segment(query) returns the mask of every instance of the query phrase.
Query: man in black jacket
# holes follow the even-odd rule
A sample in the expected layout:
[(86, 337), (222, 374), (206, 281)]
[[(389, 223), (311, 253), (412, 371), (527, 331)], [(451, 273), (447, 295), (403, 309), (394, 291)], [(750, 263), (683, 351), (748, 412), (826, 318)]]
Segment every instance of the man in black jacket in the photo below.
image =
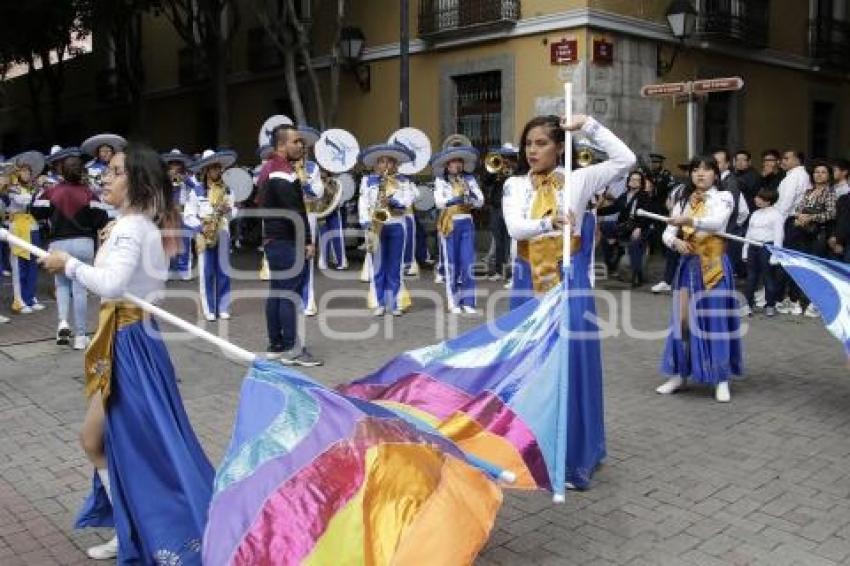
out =
[[(728, 150), (720, 148), (714, 151), (713, 155), (721, 173), (721, 180), (718, 189), (730, 192), (733, 198), (733, 208), (725, 232), (736, 235), (743, 235), (749, 210), (742, 188), (737, 178), (731, 172), (729, 154)], [(727, 249), (736, 277), (742, 278), (746, 276), (746, 265), (742, 258), (742, 243), (730, 241)]]
[(751, 165), (752, 161), (751, 153), (745, 149), (740, 149), (735, 153), (734, 162), (734, 174), (742, 191), (748, 207), (750, 211), (754, 211), (756, 208), (754, 199), (759, 190), (761, 182), (761, 177)]
[(279, 359), (284, 365), (314, 366), (321, 365), (321, 361), (313, 357), (298, 341), (296, 305), (300, 302), (300, 292), (305, 274), (306, 262), (314, 253), (304, 200), (304, 191), (292, 164), (304, 155), (304, 140), (296, 127), (289, 125), (282, 125), (274, 129), (270, 138), (275, 151), (260, 173), (258, 181), (259, 191), (258, 204), (263, 214), (263, 235), (264, 249), (270, 270), (270, 293), (266, 305), (266, 314), (269, 343), (267, 356), (271, 359)]

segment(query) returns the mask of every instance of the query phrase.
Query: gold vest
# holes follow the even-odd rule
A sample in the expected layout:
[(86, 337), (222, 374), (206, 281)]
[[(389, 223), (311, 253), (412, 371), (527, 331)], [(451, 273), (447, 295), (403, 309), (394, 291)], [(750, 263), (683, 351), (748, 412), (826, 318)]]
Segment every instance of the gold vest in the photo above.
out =
[[(532, 284), (535, 293), (544, 293), (557, 285), (561, 282), (561, 263), (563, 259), (563, 235), (553, 235), (517, 242), (517, 255), (530, 264), (532, 276)], [(534, 175), (532, 180), (535, 191), (530, 213), (530, 219), (542, 219), (555, 213), (558, 209), (558, 191), (563, 187), (564, 181), (563, 177), (557, 172), (553, 172), (547, 175)], [(572, 254), (577, 253), (581, 247), (581, 235), (571, 235), (570, 248)]]
[[(683, 240), (691, 244), (700, 261), (704, 288), (711, 289), (717, 285), (724, 276), (723, 270), (722, 257), (726, 250), (726, 241), (722, 237), (712, 234), (698, 233), (693, 226), (682, 226)], [(690, 209), (688, 216), (695, 219), (705, 217), (707, 212), (705, 196), (696, 193), (691, 196), (689, 203)]]
[[(467, 214), (471, 213), (472, 207), (466, 204), (447, 206), (440, 214), (437, 225), (438, 231), (442, 236), (447, 237), (453, 230), (453, 217), (457, 214)], [(456, 198), (465, 196), (468, 191), (467, 183), (462, 176), (458, 175), (453, 177), (451, 181), (452, 191), (452, 196)]]

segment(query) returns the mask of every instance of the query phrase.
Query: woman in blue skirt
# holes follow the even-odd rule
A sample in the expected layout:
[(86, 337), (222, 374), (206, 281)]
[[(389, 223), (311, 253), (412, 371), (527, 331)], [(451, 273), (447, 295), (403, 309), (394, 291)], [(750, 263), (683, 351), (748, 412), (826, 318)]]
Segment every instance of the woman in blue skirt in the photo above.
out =
[(671, 394), (683, 386), (686, 379), (715, 388), (715, 397), (718, 402), (730, 402), (729, 381), (732, 375), (742, 375), (742, 346), (740, 332), (740, 303), (734, 285), (733, 269), (726, 253), (726, 240), (715, 234), (724, 230), (734, 207), (732, 194), (718, 189), (720, 174), (716, 161), (710, 156), (693, 159), (689, 167), (689, 182), (671, 212), (671, 218), (663, 235), (663, 243), (681, 255), (673, 283), (673, 306), (669, 333), (664, 348), (661, 371), (671, 377), (655, 390), (660, 394)]
[[(519, 175), (509, 178), (504, 184), (503, 213), (509, 234), (517, 243), (517, 256), (514, 264), (511, 309), (561, 284), (563, 252), (563, 231), (566, 216), (571, 219), (571, 262), (568, 285), (570, 344), (569, 358), (567, 444), (566, 465), (568, 486), (582, 489), (589, 486), (591, 475), (606, 455), (604, 423), (601, 349), (595, 318), (595, 303), (591, 289), (590, 273), (593, 259), (595, 216), (587, 211), (592, 197), (632, 167), (636, 160), (632, 151), (611, 132), (592, 118), (578, 115), (570, 124), (562, 125), (557, 115), (533, 118), (524, 128), (519, 159)], [(566, 188), (567, 212), (563, 210), (566, 173), (560, 165), (565, 149), (565, 129), (581, 131), (610, 158), (606, 161), (570, 172)]]
[[(191, 427), (177, 389), (174, 369), (155, 322), (138, 307), (121, 299), (126, 292), (153, 302), (161, 295), (168, 275), (169, 257), (178, 251), (180, 220), (171, 195), (171, 184), (159, 156), (149, 148), (131, 145), (113, 157), (103, 175), (103, 200), (119, 210), (119, 217), (104, 230), (106, 235), (91, 267), (57, 250), (41, 261), (50, 272), (62, 272), (102, 297), (98, 329), (85, 355), (86, 392), (90, 402), (81, 433), (81, 445), (95, 468), (93, 490), (78, 518), (77, 527), (115, 527), (116, 537), (87, 551), (92, 559), (118, 558), (120, 564), (200, 564), (200, 543), (211, 493), (214, 471)], [(159, 230), (172, 232), (175, 236), (164, 238)]]

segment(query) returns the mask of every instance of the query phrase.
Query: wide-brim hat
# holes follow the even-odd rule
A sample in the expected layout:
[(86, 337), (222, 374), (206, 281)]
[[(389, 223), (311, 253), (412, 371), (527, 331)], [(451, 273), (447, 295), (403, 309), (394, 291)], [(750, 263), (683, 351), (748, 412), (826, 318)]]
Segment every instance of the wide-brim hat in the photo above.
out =
[(82, 152), (80, 148), (75, 146), (60, 148), (55, 146), (51, 149), (51, 153), (45, 159), (46, 164), (50, 165), (63, 160), (69, 157), (82, 157)]
[(303, 125), (298, 127), (298, 131), (304, 141), (305, 147), (311, 147), (315, 145), (320, 138), (321, 134), (318, 130), (310, 126)]
[(274, 152), (274, 147), (269, 144), (265, 144), (257, 149), (257, 158), (261, 161), (265, 161), (271, 158), (271, 157)]
[(176, 162), (180, 163), (187, 167), (192, 163), (193, 159), (190, 155), (184, 153), (178, 149), (174, 148), (169, 152), (159, 154), (162, 160), (165, 164)]
[(104, 133), (89, 137), (81, 144), (80, 148), (83, 153), (96, 158), (100, 147), (105, 145), (111, 147), (115, 153), (121, 150), (127, 145), (127, 140), (118, 134)]
[(430, 163), (433, 171), (436, 175), (440, 175), (445, 169), (448, 162), (457, 159), (463, 160), (465, 172), (470, 173), (474, 171), (478, 161), (479, 153), (476, 148), (469, 146), (456, 146), (442, 150), (433, 156)]
[(374, 167), (377, 161), (381, 157), (389, 157), (395, 160), (400, 164), (413, 161), (414, 157), (413, 153), (405, 147), (399, 144), (379, 144), (368, 147), (361, 152), (360, 156), (360, 160), (365, 166), (370, 168)]
[(509, 142), (507, 142), (496, 148), (492, 152), (504, 156), (514, 156), (514, 157), (518, 156), (519, 150), (515, 145)]
[(28, 166), (33, 177), (38, 176), (43, 171), (45, 164), (45, 155), (38, 151), (33, 150), (29, 151), (26, 151), (16, 155), (8, 160), (17, 167)]
[(202, 153), (201, 157), (190, 166), (191, 171), (197, 172), (205, 168), (215, 164), (221, 165), (222, 169), (226, 169), (234, 164), (237, 159), (237, 155), (235, 151), (227, 150), (214, 151), (209, 148)]

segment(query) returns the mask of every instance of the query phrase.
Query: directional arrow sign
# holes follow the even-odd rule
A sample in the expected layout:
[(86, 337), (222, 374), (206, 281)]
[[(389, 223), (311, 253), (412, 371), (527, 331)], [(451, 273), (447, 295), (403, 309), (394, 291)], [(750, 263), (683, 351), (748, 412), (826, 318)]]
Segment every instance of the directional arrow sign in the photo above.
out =
[(693, 81), (693, 93), (697, 94), (714, 92), (729, 91), (737, 91), (744, 87), (744, 81), (739, 77), (729, 77), (727, 78), (720, 78), (699, 80)]
[(674, 96), (682, 94), (687, 94), (688, 88), (688, 83), (682, 82), (677, 83), (669, 83), (653, 85), (646, 85), (642, 87), (640, 92), (642, 97), (657, 97)]

